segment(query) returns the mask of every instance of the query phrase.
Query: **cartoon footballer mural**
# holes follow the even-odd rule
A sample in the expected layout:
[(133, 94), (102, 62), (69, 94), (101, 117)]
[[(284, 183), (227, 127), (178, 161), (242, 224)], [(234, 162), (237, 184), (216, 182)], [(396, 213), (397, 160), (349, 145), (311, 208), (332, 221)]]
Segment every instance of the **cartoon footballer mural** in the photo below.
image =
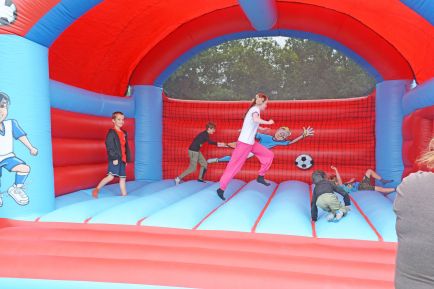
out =
[[(20, 141), (28, 148), (31, 155), (35, 157), (38, 153), (38, 150), (32, 145), (28, 139), (26, 134), (15, 119), (6, 119), (8, 114), (8, 109), (11, 102), (9, 97), (5, 92), (0, 92), (0, 186), (1, 184), (2, 168), (15, 173), (15, 181), (13, 185), (8, 188), (7, 192), (16, 202), (18, 204), (23, 206), (29, 204), (29, 198), (25, 191), (24, 184), (30, 172), (30, 167), (22, 160), (14, 154), (13, 145), (14, 139), (18, 139)], [(2, 195), (0, 195), (0, 206), (3, 205)]]
[[(277, 146), (287, 146), (295, 143), (307, 137), (314, 135), (314, 130), (311, 126), (303, 127), (303, 133), (299, 136), (293, 140), (288, 140), (288, 138), (291, 134), (290, 128), (283, 126), (276, 130), (274, 136), (267, 134), (261, 133), (257, 133), (255, 139), (261, 144), (267, 148), (270, 149)], [(230, 160), (230, 156), (224, 156), (220, 158), (211, 158), (207, 160), (208, 163), (229, 162)], [(233, 143), (228, 143), (227, 147), (235, 148), (236, 142), (231, 142)], [(247, 158), (251, 158), (254, 154), (250, 152)]]

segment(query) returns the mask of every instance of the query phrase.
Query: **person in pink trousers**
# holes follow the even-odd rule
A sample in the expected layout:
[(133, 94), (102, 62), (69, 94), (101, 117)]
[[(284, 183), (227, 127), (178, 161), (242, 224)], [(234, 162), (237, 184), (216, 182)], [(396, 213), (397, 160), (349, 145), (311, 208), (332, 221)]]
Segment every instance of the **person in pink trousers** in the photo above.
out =
[(255, 136), (260, 124), (269, 125), (275, 124), (272, 119), (267, 121), (260, 118), (260, 113), (266, 109), (268, 100), (268, 96), (263, 93), (258, 93), (253, 100), (249, 109), (245, 115), (243, 125), (235, 148), (232, 154), (229, 162), (219, 182), (220, 186), (216, 194), (223, 200), (225, 200), (224, 191), (229, 183), (240, 170), (248, 157), (249, 153), (253, 153), (259, 160), (261, 164), (256, 182), (258, 182), (266, 186), (271, 185), (264, 178), (265, 174), (271, 166), (274, 156), (273, 152), (257, 142), (255, 142)]

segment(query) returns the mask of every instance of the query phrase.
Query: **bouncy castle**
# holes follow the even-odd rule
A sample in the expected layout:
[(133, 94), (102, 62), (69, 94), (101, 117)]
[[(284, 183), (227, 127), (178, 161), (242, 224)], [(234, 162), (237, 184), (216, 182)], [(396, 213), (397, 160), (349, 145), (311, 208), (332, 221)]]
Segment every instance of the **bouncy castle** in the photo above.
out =
[[(393, 194), (386, 196), (374, 191), (351, 192), (351, 212), (338, 223), (327, 222), (322, 211), (317, 222), (311, 222), (310, 205), (312, 194), (311, 175), (314, 169), (329, 170), (331, 164), (338, 166), (344, 178), (361, 177), (369, 167), (385, 178), (393, 180), (388, 187), (396, 187), (405, 176), (419, 169), (415, 162), (434, 133), (434, 2), (427, 0), (379, 0), (375, 1), (339, 0), (187, 0), (136, 1), (128, 0), (0, 0), (0, 192), (1, 288), (370, 288), (393, 288), (396, 240)], [(274, 162), (266, 177), (272, 184), (266, 188), (255, 181), (259, 162), (252, 157), (226, 189), (226, 202), (219, 199), (215, 193), (226, 162), (209, 163), (205, 183), (196, 181), (197, 173), (176, 186), (174, 180), (188, 163), (187, 149), (192, 139), (210, 120), (219, 127), (213, 138), (227, 142), (236, 140), (248, 102), (189, 101), (172, 99), (163, 93), (162, 85), (177, 68), (203, 50), (231, 40), (272, 36), (294, 37), (313, 40), (334, 48), (355, 61), (377, 80), (375, 92), (364, 97), (335, 100), (299, 101), (270, 101), (264, 118), (274, 118), (273, 130), (284, 125), (292, 130), (292, 138), (300, 134), (305, 126), (313, 126), (316, 134), (292, 145), (273, 148)], [(96, 200), (90, 192), (107, 173), (107, 156), (104, 140), (115, 110), (124, 112), (132, 158), (126, 167), (128, 195), (121, 198), (118, 183), (105, 186)], [(204, 146), (203, 153), (211, 160), (231, 154), (231, 149)], [(295, 163), (297, 156), (310, 155), (313, 161), (309, 170), (300, 170)]]

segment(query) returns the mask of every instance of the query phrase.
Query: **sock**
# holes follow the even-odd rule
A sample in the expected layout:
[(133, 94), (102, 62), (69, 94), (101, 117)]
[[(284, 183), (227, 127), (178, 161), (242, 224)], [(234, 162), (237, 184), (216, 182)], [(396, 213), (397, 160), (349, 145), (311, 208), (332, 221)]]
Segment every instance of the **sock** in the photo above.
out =
[(28, 173), (16, 173), (15, 178), (15, 185), (18, 187), (22, 187), (24, 183), (28, 176)]

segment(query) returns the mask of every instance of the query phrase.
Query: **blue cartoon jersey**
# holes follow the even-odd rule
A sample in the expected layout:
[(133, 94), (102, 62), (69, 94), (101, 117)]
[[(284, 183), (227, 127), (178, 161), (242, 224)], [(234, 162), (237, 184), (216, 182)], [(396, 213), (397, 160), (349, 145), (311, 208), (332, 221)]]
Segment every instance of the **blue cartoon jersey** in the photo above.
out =
[(286, 140), (284, 141), (279, 141), (274, 139), (274, 136), (269, 135), (260, 133), (256, 133), (256, 138), (259, 142), (261, 144), (267, 148), (272, 148), (276, 146), (286, 146), (290, 144), (291, 142)]
[(13, 139), (17, 139), (27, 134), (21, 129), (16, 120), (4, 120), (0, 125), (1, 126), (0, 133), (0, 161), (9, 157), (14, 156), (13, 151)]

